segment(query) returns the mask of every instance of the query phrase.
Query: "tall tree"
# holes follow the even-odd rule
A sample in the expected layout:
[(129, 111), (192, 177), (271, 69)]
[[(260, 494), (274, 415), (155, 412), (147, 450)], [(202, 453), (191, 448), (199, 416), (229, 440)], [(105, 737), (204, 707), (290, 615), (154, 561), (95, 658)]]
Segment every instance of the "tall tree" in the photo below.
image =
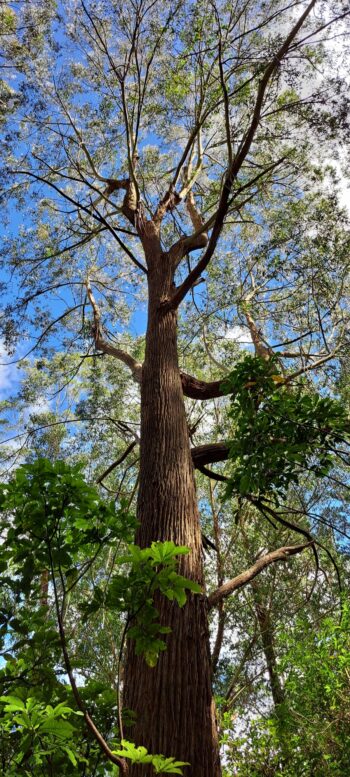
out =
[[(303, 342), (299, 351), (280, 352), (273, 380), (288, 383), (341, 357), (348, 315), (345, 306), (346, 220), (332, 191), (317, 199), (315, 191), (325, 144), (348, 129), (340, 82), (330, 75), (327, 36), (342, 31), (349, 10), (342, 4), (242, 0), (237, 2), (135, 2), (57, 3), (34, 1), (29, 4), (9, 4), (5, 55), (9, 54), (18, 106), (4, 137), (6, 198), (11, 202), (16, 234), (5, 235), (5, 270), (17, 286), (17, 303), (8, 302), (2, 321), (5, 342), (12, 347), (20, 331), (32, 339), (26, 354), (38, 347), (49, 353), (63, 324), (63, 344), (68, 348), (79, 339), (85, 351), (112, 356), (128, 368), (140, 390), (141, 414), (137, 545), (169, 540), (191, 549), (179, 565), (180, 573), (204, 587), (202, 541), (193, 465), (208, 473), (207, 465), (228, 458), (228, 444), (191, 446), (184, 397), (204, 401), (224, 395), (223, 376), (207, 382), (180, 369), (177, 337), (179, 312), (188, 304), (190, 325), (217, 317), (222, 330), (226, 328), (227, 286), (235, 294), (234, 312), (227, 319), (245, 325), (271, 392), (271, 378), (261, 365), (271, 361), (274, 342)], [(211, 682), (208, 611), (270, 563), (281, 561), (307, 547), (311, 540), (305, 529), (302, 544), (284, 547), (262, 557), (240, 578), (220, 586), (210, 597), (190, 595), (183, 610), (160, 595), (156, 597), (161, 623), (172, 631), (155, 667), (149, 667), (129, 642), (124, 679), (124, 705), (136, 714), (131, 737), (150, 750), (190, 761), (190, 777), (217, 777), (221, 774)], [(124, 328), (140, 298), (148, 302), (144, 360), (123, 346)], [(272, 519), (277, 512), (257, 498), (248, 475), (240, 474), (238, 492)], [(138, 777), (150, 774), (149, 766), (132, 766), (131, 773)], [(332, 272), (343, 279), (334, 301)], [(289, 305), (279, 306), (281, 288), (290, 295)], [(210, 297), (214, 283), (217, 289), (214, 306)], [(19, 226), (15, 203), (24, 215)], [(292, 359), (293, 369), (286, 369), (284, 359)], [(204, 326), (208, 358), (212, 358)], [(261, 400), (251, 399), (256, 410)], [(198, 288), (207, 281), (207, 292)]]

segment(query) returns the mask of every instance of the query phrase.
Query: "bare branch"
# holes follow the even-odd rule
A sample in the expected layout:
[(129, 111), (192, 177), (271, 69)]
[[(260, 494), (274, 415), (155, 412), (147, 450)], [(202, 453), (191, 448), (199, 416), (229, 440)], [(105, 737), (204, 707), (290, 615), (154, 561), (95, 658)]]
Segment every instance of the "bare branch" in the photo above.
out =
[(124, 461), (136, 445), (136, 441), (133, 441), (126, 449), (120, 457), (114, 462), (96, 479), (96, 483), (100, 483), (118, 466)]
[(337, 347), (332, 352), (327, 354), (311, 364), (301, 368), (295, 372), (289, 375), (285, 379), (285, 383), (289, 383), (297, 377), (317, 368), (328, 361), (335, 358), (340, 348), (341, 347)]
[(93, 335), (96, 349), (113, 356), (123, 362), (131, 370), (134, 380), (139, 383), (141, 379), (142, 369), (142, 365), (135, 360), (132, 356), (123, 350), (114, 346), (104, 339), (102, 329), (100, 310), (94, 297), (89, 279), (87, 279), (86, 285), (88, 297), (93, 310), (94, 323), (93, 328)]
[(208, 464), (227, 460), (229, 456), (230, 446), (226, 441), (220, 441), (222, 442), (205, 444), (191, 448), (191, 455), (194, 466), (199, 469)]
[(212, 470), (206, 467), (201, 465), (197, 465), (197, 469), (204, 475), (210, 479), (215, 481), (227, 483), (229, 479), (225, 476), (215, 472)]
[(244, 309), (244, 313), (251, 336), (254, 346), (256, 354), (261, 358), (265, 360), (269, 360), (273, 355), (273, 350), (265, 345), (263, 341), (262, 334), (261, 330), (257, 326), (248, 308), (245, 304)]
[(226, 394), (222, 388), (222, 379), (209, 382), (200, 380), (186, 373), (181, 372), (181, 378), (183, 391), (184, 395), (192, 399), (205, 400), (221, 397)]
[(198, 161), (194, 173), (191, 172), (191, 164), (184, 169), (184, 186), (179, 195), (180, 199), (185, 199), (186, 203), (186, 207), (195, 231), (194, 235), (190, 236), (185, 240), (187, 252), (205, 247), (208, 242), (208, 236), (202, 216), (196, 206), (195, 200), (192, 188), (201, 170), (202, 166), (203, 153), (201, 146), (201, 138), (199, 132), (198, 139)]
[(198, 278), (206, 268), (212, 257), (221, 233), (225, 218), (229, 209), (232, 186), (248, 154), (258, 128), (267, 87), (273, 75), (277, 69), (307, 17), (310, 13), (317, 0), (311, 1), (286, 38), (276, 54), (267, 66), (260, 81), (252, 117), (249, 127), (243, 139), (239, 149), (227, 171), (215, 218), (213, 228), (207, 248), (200, 260), (174, 294), (171, 300), (164, 304), (164, 310), (177, 307)]
[(218, 46), (218, 61), (219, 67), (221, 88), (223, 93), (224, 105), (226, 138), (228, 157), (229, 166), (231, 166), (233, 161), (233, 151), (231, 137), (230, 119), (229, 110), (229, 97), (225, 79), (222, 55), (222, 30), (219, 15), (214, 3), (213, 8), (217, 22), (219, 35)]
[(77, 686), (68, 652), (67, 643), (62, 615), (58, 597), (54, 568), (50, 545), (48, 548), (49, 552), (51, 572), (53, 587), (60, 642), (67, 674), (69, 679), (75, 701), (78, 708), (83, 715), (86, 724), (91, 733), (105, 755), (110, 761), (118, 766), (122, 775), (128, 775), (128, 766), (125, 760), (113, 754), (106, 741), (90, 716), (83, 701)]
[(209, 609), (217, 605), (223, 599), (231, 595), (234, 591), (247, 585), (254, 578), (268, 566), (279, 561), (287, 561), (293, 555), (300, 553), (313, 544), (311, 541), (306, 544), (288, 546), (284, 546), (261, 557), (249, 568), (215, 590), (208, 598), (208, 605)]

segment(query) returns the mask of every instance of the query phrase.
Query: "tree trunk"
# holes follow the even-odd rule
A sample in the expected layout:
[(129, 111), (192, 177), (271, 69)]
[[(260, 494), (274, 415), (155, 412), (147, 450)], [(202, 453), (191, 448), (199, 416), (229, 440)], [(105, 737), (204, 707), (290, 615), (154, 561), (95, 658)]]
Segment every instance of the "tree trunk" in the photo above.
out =
[(273, 631), (270, 615), (268, 608), (261, 599), (259, 586), (254, 580), (251, 584), (253, 593), (257, 618), (259, 624), (260, 634), (270, 682), (271, 693), (276, 711), (278, 713), (280, 705), (284, 703), (285, 699), (284, 690), (281, 683), (279, 674), (277, 664), (274, 646)]
[[(267, 605), (264, 600), (264, 596), (259, 582), (255, 579), (250, 582), (254, 601), (255, 610), (259, 627), (263, 651), (265, 658), (270, 683), (271, 693), (273, 700), (276, 713), (279, 714), (280, 705), (284, 704), (285, 698), (284, 689), (281, 682), (279, 674), (274, 645), (274, 633), (269, 610)], [(241, 524), (242, 535), (244, 546), (247, 551), (247, 557), (250, 558), (249, 549), (249, 541), (243, 524)]]
[[(173, 272), (167, 254), (160, 254), (155, 262), (148, 261), (149, 303), (145, 358), (142, 374), (141, 397), (141, 453), (138, 507), (139, 526), (135, 542), (144, 547), (156, 540), (170, 540), (190, 548), (190, 555), (181, 558), (179, 572), (203, 585), (202, 545), (193, 469), (177, 353), (177, 316), (175, 311), (161, 312), (161, 303), (171, 293)], [(161, 753), (191, 763), (183, 772), (190, 777), (221, 777), (214, 707), (212, 697), (207, 608), (204, 596), (190, 595), (183, 609), (161, 596), (156, 600), (162, 624), (170, 626), (172, 631), (166, 639), (168, 649), (162, 653), (155, 668), (149, 668), (142, 657), (136, 656), (131, 643), (128, 647), (125, 674), (124, 706), (136, 713), (136, 723), (125, 735), (138, 745), (144, 745), (153, 754)], [(154, 773), (149, 766), (134, 766), (131, 770), (132, 777), (145, 777)]]

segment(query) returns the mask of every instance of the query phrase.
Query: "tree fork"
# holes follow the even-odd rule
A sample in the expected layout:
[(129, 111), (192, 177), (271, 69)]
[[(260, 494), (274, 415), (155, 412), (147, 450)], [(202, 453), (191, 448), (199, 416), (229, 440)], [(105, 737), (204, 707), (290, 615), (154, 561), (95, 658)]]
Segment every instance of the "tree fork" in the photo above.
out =
[[(170, 294), (173, 282), (173, 271), (169, 258), (159, 250), (157, 257), (148, 260), (149, 304), (145, 359), (142, 372), (141, 391), (141, 437), (140, 484), (138, 502), (139, 527), (136, 536), (136, 543), (144, 547), (156, 540), (170, 540), (190, 548), (189, 555), (181, 559), (180, 572), (203, 586), (202, 543), (193, 469), (177, 350), (177, 314), (175, 310), (163, 311), (161, 301)], [(132, 644), (128, 646), (126, 662), (124, 699), (125, 707), (136, 712), (136, 722), (127, 736), (153, 753), (160, 753), (191, 763), (183, 772), (190, 777), (217, 777), (221, 775), (214, 708), (211, 689), (211, 665), (209, 645), (208, 610), (205, 596), (191, 595), (183, 609), (159, 596), (156, 603), (162, 624), (170, 626), (173, 632), (167, 637), (167, 648), (154, 668), (147, 667), (143, 657), (136, 656)], [(131, 767), (131, 777), (148, 777), (152, 772), (149, 766)]]

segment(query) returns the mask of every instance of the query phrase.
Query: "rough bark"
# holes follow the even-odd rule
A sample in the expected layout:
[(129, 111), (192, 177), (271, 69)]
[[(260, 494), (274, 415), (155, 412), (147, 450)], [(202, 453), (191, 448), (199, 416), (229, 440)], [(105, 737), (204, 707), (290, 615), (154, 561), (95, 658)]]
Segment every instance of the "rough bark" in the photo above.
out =
[[(145, 360), (142, 371), (141, 402), (140, 484), (138, 503), (139, 527), (135, 542), (145, 547), (155, 540), (173, 540), (176, 544), (187, 545), (192, 552), (181, 560), (180, 572), (203, 585), (202, 545), (194, 478), (177, 352), (177, 315), (175, 310), (164, 311), (163, 302), (171, 295), (173, 270), (169, 257), (159, 250), (148, 259), (149, 305)], [(211, 668), (208, 633), (207, 607), (205, 596), (190, 596), (183, 609), (160, 597), (157, 601), (161, 622), (173, 629), (167, 640), (167, 650), (161, 655), (155, 668), (149, 668), (142, 657), (136, 656), (131, 643), (128, 647), (125, 675), (124, 706), (136, 712), (136, 723), (126, 736), (154, 753), (161, 753), (191, 763), (183, 772), (190, 777), (220, 777), (220, 771), (215, 720), (211, 689)], [(134, 766), (131, 770), (132, 777), (148, 777), (153, 771), (147, 766)]]

